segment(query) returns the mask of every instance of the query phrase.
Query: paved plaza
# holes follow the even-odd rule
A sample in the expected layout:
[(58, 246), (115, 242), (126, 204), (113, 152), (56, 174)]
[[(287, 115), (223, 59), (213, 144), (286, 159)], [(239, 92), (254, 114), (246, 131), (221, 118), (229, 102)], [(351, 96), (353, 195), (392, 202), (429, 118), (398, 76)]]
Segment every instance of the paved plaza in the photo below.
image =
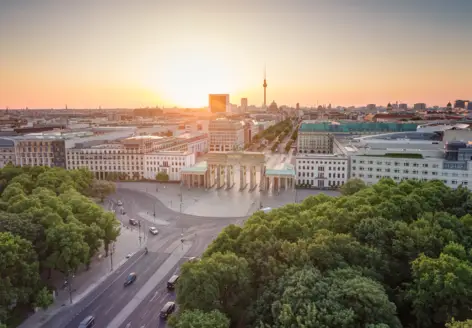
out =
[(332, 196), (338, 196), (340, 192), (334, 191), (308, 190), (282, 190), (278, 193), (270, 191), (268, 192), (259, 192), (257, 188), (251, 192), (248, 189), (241, 191), (237, 187), (227, 190), (223, 188), (219, 189), (214, 188), (207, 190), (200, 188), (190, 188), (181, 187), (180, 184), (149, 182), (119, 182), (116, 187), (132, 190), (137, 190), (145, 192), (157, 198), (166, 206), (177, 212), (193, 215), (209, 217), (236, 217), (247, 216), (258, 210), (260, 206), (265, 207), (277, 208), (289, 203), (300, 202), (305, 198), (311, 195), (322, 193)]

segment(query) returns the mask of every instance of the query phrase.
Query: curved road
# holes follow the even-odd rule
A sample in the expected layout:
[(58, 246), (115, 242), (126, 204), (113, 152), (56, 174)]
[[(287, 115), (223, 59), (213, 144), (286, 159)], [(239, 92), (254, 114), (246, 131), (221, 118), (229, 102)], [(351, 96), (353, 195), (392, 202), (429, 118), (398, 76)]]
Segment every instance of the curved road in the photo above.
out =
[[(149, 252), (146, 256), (143, 251), (139, 251), (129, 259), (100, 285), (80, 301), (72, 306), (65, 309), (42, 326), (49, 328), (77, 328), (81, 320), (90, 314), (96, 317), (96, 327), (125, 328), (131, 328), (166, 327), (165, 322), (159, 318), (159, 312), (167, 301), (175, 299), (174, 293), (168, 292), (166, 288), (166, 282), (171, 275), (178, 272), (180, 265), (190, 257), (200, 256), (211, 242), (224, 227), (232, 223), (240, 223), (246, 218), (210, 218), (178, 213), (168, 208), (157, 199), (144, 192), (124, 189), (119, 189), (113, 197), (113, 201), (121, 200), (127, 215), (120, 215), (119, 207), (116, 212), (118, 217), (126, 228), (131, 228), (128, 222), (130, 218), (135, 218), (141, 221), (142, 245), (148, 247)], [(137, 280), (130, 286), (124, 288), (123, 283), (126, 277), (131, 272), (136, 272), (138, 276)], [(159, 229), (159, 233), (156, 237), (148, 232), (149, 226), (155, 226)], [(136, 303), (136, 307), (129, 314), (124, 310), (131, 303)], [(179, 256), (170, 261), (175, 251), (180, 249), (186, 247)], [(116, 317), (123, 317), (123, 321), (117, 324)], [(156, 220), (153, 215), (155, 206)], [(183, 237), (184, 245), (180, 244)]]

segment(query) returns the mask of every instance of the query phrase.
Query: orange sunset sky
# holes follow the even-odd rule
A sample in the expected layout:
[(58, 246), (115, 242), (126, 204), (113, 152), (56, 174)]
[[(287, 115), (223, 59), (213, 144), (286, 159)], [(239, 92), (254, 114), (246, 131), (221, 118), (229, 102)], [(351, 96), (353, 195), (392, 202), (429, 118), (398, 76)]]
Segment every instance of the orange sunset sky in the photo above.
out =
[(389, 102), (425, 102), (429, 105), (444, 105), (449, 101), (472, 98), (472, 0), (290, 0), (192, 1), (188, 0), (158, 1), (86, 0), (82, 1), (22, 0), (1, 0), (0, 8), (0, 108), (62, 108), (67, 104), (69, 108), (104, 108), (152, 106), (171, 106), (196, 107), (207, 106), (208, 93), (230, 93), (231, 103), (239, 103), (241, 97), (249, 97), (249, 104), (262, 105), (264, 66), (267, 66), (268, 102), (274, 100), (280, 105), (304, 105), (329, 104), (346, 106), (373, 103), (384, 106)]

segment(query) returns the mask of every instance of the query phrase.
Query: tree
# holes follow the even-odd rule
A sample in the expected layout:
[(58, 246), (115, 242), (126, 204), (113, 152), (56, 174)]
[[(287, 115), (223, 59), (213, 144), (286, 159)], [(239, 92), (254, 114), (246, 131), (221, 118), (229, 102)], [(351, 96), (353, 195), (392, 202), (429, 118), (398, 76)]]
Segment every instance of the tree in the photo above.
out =
[(174, 328), (230, 328), (230, 321), (224, 314), (217, 310), (214, 310), (210, 312), (204, 312), (200, 310), (187, 310), (176, 316), (172, 316), (169, 321), (169, 325)]
[(102, 203), (106, 197), (116, 191), (116, 186), (114, 182), (103, 180), (94, 180), (90, 188), (91, 190), (91, 195), (92, 195), (99, 198)]
[(413, 309), (420, 326), (427, 327), (440, 324), (443, 325), (447, 323), (451, 317), (460, 320), (464, 320), (472, 316), (472, 264), (468, 261), (449, 254), (452, 253), (462, 253), (461, 257), (466, 257), (464, 248), (459, 245), (450, 245), (446, 251), (437, 258), (430, 258), (422, 254), (412, 263), (413, 276), (413, 280), (408, 291), (408, 295), (412, 302)]
[(215, 309), (227, 314), (233, 322), (237, 323), (249, 302), (249, 296), (251, 291), (250, 282), (250, 272), (248, 264), (246, 260), (242, 258), (238, 258), (235, 254), (229, 253), (224, 254), (216, 253), (197, 262), (187, 263), (182, 266), (181, 276), (177, 288), (177, 299), (183, 310), (191, 310), (198, 309), (208, 312)]
[(158, 172), (156, 176), (156, 180), (159, 182), (165, 182), (169, 181), (169, 177), (167, 173), (162, 171)]
[(365, 182), (360, 179), (350, 179), (350, 180), (346, 182), (343, 186), (341, 186), (340, 190), (343, 195), (352, 195), (366, 187)]
[(84, 240), (81, 227), (74, 222), (72, 223), (62, 224), (49, 228), (47, 232), (46, 239), (48, 246), (48, 251), (49, 255), (47, 259), (47, 265), (49, 268), (57, 270), (66, 275), (67, 275), (76, 270), (81, 263), (87, 262), (90, 248)]
[(51, 292), (45, 287), (41, 289), (40, 289), (36, 296), (34, 303), (34, 306), (39, 308), (46, 309), (53, 303), (53, 296)]
[[(273, 295), (271, 300), (265, 299), (266, 303), (272, 303), (273, 328), (296, 327), (366, 327), (370, 325), (378, 325), (382, 324), (388, 327), (402, 327), (396, 315), (395, 305), (389, 301), (386, 292), (380, 284), (351, 269), (342, 269), (329, 272), (325, 275), (312, 268), (306, 267), (302, 269), (294, 269), (289, 271), (279, 280), (278, 289)], [(263, 320), (267, 320), (267, 312)]]
[(110, 243), (115, 241), (120, 234), (121, 227), (120, 223), (112, 213), (104, 213), (97, 224), (103, 231), (103, 241), (106, 254), (105, 255), (107, 258), (109, 251), (109, 247)]
[(472, 320), (460, 321), (458, 321), (452, 320), (450, 323), (446, 324), (446, 328), (472, 328)]
[[(0, 170), (1, 197), (0, 204), (0, 254), (0, 268), (0, 291), (0, 321), (9, 316), (16, 306), (47, 307), (51, 300), (51, 294), (43, 287), (50, 282), (40, 280), (40, 274), (47, 272), (44, 278), (48, 278), (56, 270), (68, 276), (81, 265), (90, 266), (90, 260), (98, 251), (103, 243), (107, 250), (109, 243), (117, 239), (120, 231), (120, 225), (112, 212), (106, 212), (88, 197), (91, 192), (90, 186), (96, 186), (92, 174), (87, 170), (65, 170), (60, 168), (32, 167), (19, 168), (7, 165)], [(4, 280), (3, 274), (9, 275)]]
[(15, 236), (10, 233), (0, 232), (0, 291), (0, 321), (5, 321), (9, 315), (9, 309), (19, 304), (28, 304), (29, 300), (34, 294), (40, 282), (37, 258), (30, 242), (25, 240), (18, 236)]

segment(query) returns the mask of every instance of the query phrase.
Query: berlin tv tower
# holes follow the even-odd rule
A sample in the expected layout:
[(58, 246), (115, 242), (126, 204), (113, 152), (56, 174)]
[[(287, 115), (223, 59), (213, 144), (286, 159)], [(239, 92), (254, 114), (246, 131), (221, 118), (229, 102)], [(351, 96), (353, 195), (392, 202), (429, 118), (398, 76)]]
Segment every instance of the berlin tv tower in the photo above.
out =
[(264, 91), (264, 108), (266, 108), (266, 90), (267, 86), (266, 77), (266, 67), (264, 67), (264, 81), (263, 85)]

